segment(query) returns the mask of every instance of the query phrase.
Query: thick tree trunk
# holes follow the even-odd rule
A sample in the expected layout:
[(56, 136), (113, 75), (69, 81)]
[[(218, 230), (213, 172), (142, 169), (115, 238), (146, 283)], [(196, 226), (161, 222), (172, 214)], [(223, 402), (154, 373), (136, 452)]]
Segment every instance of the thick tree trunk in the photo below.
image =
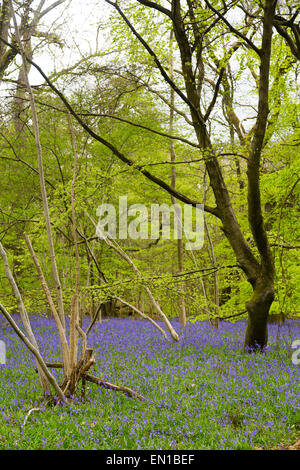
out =
[(262, 350), (267, 346), (268, 334), (267, 324), (269, 311), (274, 299), (274, 288), (273, 281), (265, 276), (262, 276), (257, 282), (254, 289), (253, 294), (249, 302), (246, 303), (246, 308), (248, 312), (248, 323), (245, 338), (245, 350), (253, 349), (254, 350)]
[(267, 323), (269, 310), (274, 299), (274, 262), (264, 224), (262, 209), (260, 187), (260, 164), (266, 130), (269, 107), (269, 79), (270, 63), (272, 43), (272, 28), (275, 13), (276, 1), (266, 0), (264, 8), (263, 29), (262, 41), (260, 53), (259, 91), (258, 112), (253, 138), (251, 144), (251, 149), (247, 164), (248, 190), (248, 219), (253, 237), (260, 256), (260, 272), (254, 284), (254, 291), (252, 297), (246, 306), (248, 312), (249, 320), (245, 338), (245, 348), (262, 349), (267, 345)]

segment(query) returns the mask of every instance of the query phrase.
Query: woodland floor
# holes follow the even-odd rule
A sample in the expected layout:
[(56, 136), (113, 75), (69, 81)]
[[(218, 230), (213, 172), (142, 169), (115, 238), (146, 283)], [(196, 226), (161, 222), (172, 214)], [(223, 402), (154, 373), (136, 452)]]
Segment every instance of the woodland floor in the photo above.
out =
[[(96, 360), (94, 374), (110, 382), (130, 387), (146, 398), (144, 402), (89, 384), (85, 403), (81, 403), (79, 397), (71, 405), (44, 409), (40, 402), (40, 388), (37, 380), (33, 358), (1, 317), (0, 337), (7, 345), (7, 364), (0, 366), (0, 449), (145, 449), (158, 450), (247, 449), (299, 449), (300, 427), (300, 366), (292, 363), (292, 342), (300, 337), (300, 322), (290, 321), (281, 326), (269, 325), (269, 346), (264, 354), (246, 354), (242, 352), (243, 339), (246, 325), (245, 321), (221, 323), (219, 330), (212, 329), (206, 322), (190, 323), (184, 331), (175, 320), (173, 324), (181, 338), (179, 343), (167, 342), (149, 322), (126, 319), (112, 319), (96, 324), (90, 335), (89, 345), (95, 348)], [(58, 339), (52, 319), (35, 316), (31, 320), (44, 356), (48, 362), (58, 362)], [(34, 407), (41, 407), (43, 411), (31, 413), (24, 429), (22, 425), (29, 410)], [(61, 371), (53, 370), (59, 380)], [(90, 321), (86, 317), (84, 327)]]

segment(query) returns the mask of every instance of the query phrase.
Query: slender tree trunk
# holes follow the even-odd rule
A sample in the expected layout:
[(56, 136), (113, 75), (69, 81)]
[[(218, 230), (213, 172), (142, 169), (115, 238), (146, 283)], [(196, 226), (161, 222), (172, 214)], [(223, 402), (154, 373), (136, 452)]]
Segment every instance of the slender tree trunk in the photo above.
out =
[(40, 139), (38, 118), (33, 94), (29, 80), (27, 70), (27, 59), (23, 48), (18, 26), (12, 3), (11, 4), (11, 8), (15, 31), (21, 54), (25, 81), (30, 99), (30, 103), (32, 112), (32, 116), (38, 160), (39, 171), (41, 191), (48, 239), (53, 277), (55, 281), (57, 294), (58, 310), (62, 326), (65, 327), (64, 307), (63, 303), (62, 290), (57, 267), (53, 240), (51, 226), (48, 202), (45, 181), (43, 164), (42, 149)]
[[(24, 305), (23, 300), (18, 287), (9, 267), (7, 256), (3, 246), (0, 241), (0, 255), (3, 261), (5, 273), (7, 278), (10, 283), (14, 295), (17, 301), (18, 306), (20, 314), (26, 334), (29, 340), (35, 349), (39, 352), (39, 348), (34, 334), (31, 327), (30, 320)], [(40, 383), (45, 393), (50, 391), (48, 380), (44, 374), (38, 362), (37, 363), (37, 367), (39, 375)]]
[[(180, 292), (179, 297), (179, 319), (182, 326), (185, 327), (186, 325), (186, 318), (185, 299), (184, 290), (185, 286), (183, 282), (179, 284), (179, 289), (183, 292)], [(184, 272), (183, 249), (182, 231), (182, 227), (180, 227), (180, 232), (181, 236), (178, 237), (177, 244), (178, 269), (179, 273)], [(171, 87), (170, 94), (170, 102), (171, 106), (170, 109), (169, 130), (169, 134), (172, 135), (173, 134), (175, 94), (174, 90)], [(173, 30), (171, 30), (170, 35), (170, 76), (173, 80), (174, 70), (174, 64), (172, 43), (173, 39)], [(175, 167), (176, 166), (172, 165), (171, 170), (171, 186), (175, 191), (176, 181), (176, 172)], [(171, 162), (175, 161), (176, 157), (173, 140), (170, 140), (170, 154)], [(175, 207), (176, 212), (176, 199), (171, 194), (171, 199), (172, 203)], [(175, 213), (175, 217), (178, 217), (178, 222), (180, 222), (179, 214)]]
[(77, 236), (76, 214), (75, 207), (75, 188), (78, 169), (78, 156), (75, 135), (71, 116), (68, 112), (69, 124), (70, 128), (73, 152), (74, 152), (74, 163), (73, 176), (71, 188), (71, 198), (72, 220), (72, 231), (74, 243), (75, 255), (75, 269), (76, 273), (75, 288), (75, 292), (71, 300), (70, 321), (70, 361), (71, 369), (75, 369), (77, 361), (78, 345), (78, 335), (77, 326), (80, 322), (79, 315), (79, 279), (80, 275), (79, 254)]
[[(21, 116), (25, 108), (25, 104), (26, 79), (25, 75), (24, 66), (20, 66), (17, 82), (17, 86), (13, 102), (13, 118), (15, 130), (18, 136), (18, 139), (24, 139), (23, 128), (24, 130), (24, 123)], [(27, 57), (31, 59), (33, 58), (31, 43), (31, 30), (27, 28), (24, 34), (22, 39), (24, 43), (24, 51)], [(29, 74), (31, 66), (27, 62), (27, 74)], [(21, 143), (19, 141), (19, 148), (21, 147)]]
[(26, 233), (25, 236), (25, 240), (31, 256), (37, 270), (38, 275), (52, 314), (55, 320), (60, 338), (62, 355), (63, 359), (64, 371), (67, 376), (70, 371), (69, 360), (70, 356), (69, 351), (69, 347), (67, 341), (65, 329), (62, 324), (60, 320), (59, 315), (52, 299), (50, 291), (48, 287), (41, 267), (38, 259), (35, 253), (30, 240)]
[(40, 368), (44, 375), (48, 380), (49, 384), (53, 387), (58, 397), (63, 401), (65, 401), (65, 398), (63, 394), (61, 389), (57, 383), (55, 377), (51, 374), (38, 350), (28, 339), (20, 329), (4, 306), (0, 302), (0, 310), (3, 314), (18, 336), (26, 346), (34, 355), (38, 363)]
[(216, 317), (212, 317), (212, 323), (217, 329), (219, 326), (219, 319), (218, 315), (219, 309), (219, 285), (218, 280), (217, 261), (214, 244), (213, 243), (210, 233), (209, 227), (207, 222), (206, 219), (204, 220), (205, 232), (209, 243), (210, 249), (210, 258), (213, 266), (216, 268), (214, 274), (214, 295), (215, 311)]

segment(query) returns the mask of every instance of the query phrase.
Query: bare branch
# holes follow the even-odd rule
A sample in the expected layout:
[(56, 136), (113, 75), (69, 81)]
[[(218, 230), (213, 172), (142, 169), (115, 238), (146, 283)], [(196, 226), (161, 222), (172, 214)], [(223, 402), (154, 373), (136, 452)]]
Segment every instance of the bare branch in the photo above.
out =
[[(34, 334), (32, 330), (29, 318), (20, 292), (16, 282), (10, 269), (6, 253), (3, 246), (0, 241), (0, 254), (2, 258), (4, 266), (4, 270), (7, 278), (10, 284), (15, 298), (16, 298), (20, 314), (25, 331), (30, 341), (35, 348), (39, 351), (39, 347)], [(37, 364), (40, 381), (42, 387), (45, 391), (49, 391), (48, 382), (45, 377), (38, 363)]]
[(222, 68), (219, 75), (217, 82), (216, 82), (214, 94), (211, 102), (208, 107), (208, 108), (203, 118), (205, 122), (209, 117), (215, 105), (219, 91), (221, 82), (222, 82), (222, 78), (224, 73), (225, 68)]
[(68, 117), (71, 135), (72, 145), (74, 156), (74, 160), (73, 177), (71, 187), (71, 203), (72, 225), (72, 233), (74, 242), (75, 254), (75, 267), (76, 272), (75, 291), (71, 301), (70, 324), (70, 364), (72, 369), (77, 362), (78, 340), (78, 334), (76, 330), (76, 326), (79, 320), (79, 306), (78, 302), (79, 292), (79, 280), (80, 272), (79, 255), (77, 235), (77, 231), (75, 207), (75, 187), (78, 169), (78, 156), (75, 135), (71, 116), (68, 111)]
[(255, 46), (255, 45), (248, 37), (243, 34), (238, 30), (232, 26), (228, 20), (216, 9), (210, 4), (208, 0), (205, 0), (206, 5), (221, 19), (228, 27), (230, 31), (245, 41), (258, 55), (259, 57), (261, 54), (261, 50)]
[[(174, 341), (178, 341), (179, 339), (178, 335), (171, 324), (158, 303), (155, 299), (150, 289), (146, 285), (145, 289), (153, 305), (156, 309), (158, 313), (161, 317), (166, 327), (170, 333)], [(140, 278), (142, 277), (140, 272), (132, 260), (128, 255), (128, 254), (124, 252), (121, 247), (117, 246), (112, 240), (107, 237), (102, 233), (98, 235), (112, 248), (131, 266), (133, 270), (138, 276)], [(95, 226), (96, 225), (90, 216), (87, 214), (90, 219)]]
[[(111, 150), (114, 154), (118, 158), (129, 166), (132, 167), (141, 173), (150, 180), (177, 199), (183, 202), (191, 205), (195, 207), (201, 203), (199, 201), (193, 200), (179, 192), (175, 190), (169, 185), (159, 178), (145, 170), (131, 160), (118, 150), (115, 146), (93, 131), (81, 118), (75, 111), (70, 104), (61, 91), (59, 91), (37, 64), (27, 57), (28, 62), (32, 64), (39, 72), (53, 91), (58, 96), (78, 122), (93, 138), (101, 143)], [(217, 208), (205, 205), (204, 210), (219, 218), (221, 217)], [(0, 39), (13, 49), (14, 46), (1, 38)]]
[(161, 12), (167, 16), (171, 18), (171, 11), (154, 2), (147, 0), (137, 0), (139, 3), (156, 10)]
[[(44, 10), (40, 12), (38, 18), (39, 20), (44, 16), (47, 14), (55, 8), (65, 2), (67, 0), (58, 0), (56, 1)], [(44, 1), (43, 3), (45, 3)]]
[(115, 298), (125, 305), (129, 307), (137, 313), (143, 318), (151, 322), (163, 335), (167, 340), (167, 337), (165, 331), (150, 317), (134, 306), (117, 296), (115, 296)]

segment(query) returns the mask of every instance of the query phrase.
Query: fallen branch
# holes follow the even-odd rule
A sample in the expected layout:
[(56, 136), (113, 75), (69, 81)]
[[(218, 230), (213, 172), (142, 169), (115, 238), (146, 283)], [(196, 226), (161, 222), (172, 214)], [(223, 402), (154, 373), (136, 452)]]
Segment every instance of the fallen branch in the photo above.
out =
[[(129, 388), (125, 386), (116, 385), (105, 381), (101, 379), (86, 372), (85, 370), (90, 368), (90, 366), (94, 363), (94, 359), (93, 355), (90, 359), (88, 354), (88, 359), (85, 365), (81, 368), (79, 372), (80, 378), (83, 382), (85, 389), (85, 381), (88, 381), (104, 388), (125, 393), (127, 396), (140, 399), (141, 400), (146, 400), (146, 398)], [(63, 368), (63, 363), (46, 363), (47, 367), (52, 368)], [(86, 352), (90, 351), (88, 348)], [(36, 373), (37, 371), (36, 367), (35, 369)]]
[(163, 335), (167, 340), (167, 336), (165, 331), (150, 317), (144, 313), (134, 306), (117, 296), (115, 296), (116, 299), (133, 310), (137, 313), (142, 317), (151, 322)]
[(124, 386), (120, 386), (107, 382), (92, 375), (87, 373), (83, 374), (86, 380), (93, 383), (103, 387), (109, 389), (116, 391), (120, 391), (120, 392), (124, 393), (130, 397), (138, 398), (138, 399), (142, 400), (146, 400), (146, 398), (129, 388)]
[[(46, 363), (48, 362), (45, 363), (48, 368), (63, 368), (63, 364), (61, 363)], [(37, 368), (35, 368), (36, 373), (37, 372)]]
[[(114, 295), (114, 299), (115, 298), (125, 305), (126, 305), (134, 310), (134, 311), (147, 320), (149, 320), (163, 335), (167, 340), (167, 336), (164, 330), (153, 320), (149, 316), (142, 312), (134, 306), (130, 304), (124, 300)], [(101, 308), (102, 303), (100, 304), (91, 322), (86, 331), (86, 335), (88, 335), (91, 329), (95, 323), (96, 321)], [(100, 270), (99, 269), (98, 264), (93, 253), (93, 252), (89, 246), (87, 239), (85, 239), (86, 244), (89, 251), (94, 261), (99, 274), (102, 274)], [(107, 281), (105, 277), (103, 277), (103, 279), (106, 285), (107, 285)]]

